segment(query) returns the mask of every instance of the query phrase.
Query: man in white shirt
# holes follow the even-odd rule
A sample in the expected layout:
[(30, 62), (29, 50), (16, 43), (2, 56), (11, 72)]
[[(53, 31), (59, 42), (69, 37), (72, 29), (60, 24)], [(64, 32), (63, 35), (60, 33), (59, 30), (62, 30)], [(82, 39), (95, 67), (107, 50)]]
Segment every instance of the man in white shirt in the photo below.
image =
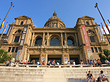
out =
[(103, 72), (104, 71), (100, 71), (99, 76), (99, 78), (100, 82), (108, 80), (106, 81), (109, 82), (108, 78), (107, 78)]

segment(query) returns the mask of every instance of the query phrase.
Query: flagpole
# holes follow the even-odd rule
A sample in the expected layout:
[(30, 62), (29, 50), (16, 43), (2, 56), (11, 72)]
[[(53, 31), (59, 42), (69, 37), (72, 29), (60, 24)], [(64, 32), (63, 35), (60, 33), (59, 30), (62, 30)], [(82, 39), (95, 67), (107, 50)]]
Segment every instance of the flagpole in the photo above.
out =
[(108, 20), (109, 24), (110, 24), (109, 18)]
[(4, 32), (8, 23), (9, 22), (7, 22), (5, 27), (0, 37), (0, 41), (1, 40)]
[(102, 28), (106, 36), (109, 43), (110, 44), (109, 38), (108, 37), (103, 27), (102, 22), (101, 24)]
[(102, 19), (106, 27), (109, 32), (110, 35), (110, 31), (108, 27), (108, 26), (105, 21), (97, 5), (99, 3), (96, 3), (95, 5), (95, 9), (96, 7), (98, 11), (101, 16)]
[(0, 30), (2, 28), (7, 16), (10, 11), (13, 5), (14, 8), (14, 6), (12, 2), (11, 1), (11, 6), (8, 11), (1, 25), (1, 26)]

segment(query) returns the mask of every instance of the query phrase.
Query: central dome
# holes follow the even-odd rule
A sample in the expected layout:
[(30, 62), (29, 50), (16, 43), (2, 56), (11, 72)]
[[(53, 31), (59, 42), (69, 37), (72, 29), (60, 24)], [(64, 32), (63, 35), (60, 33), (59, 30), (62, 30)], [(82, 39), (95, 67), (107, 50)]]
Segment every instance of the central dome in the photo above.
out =
[(57, 16), (56, 12), (54, 12), (52, 17), (49, 19), (47, 19), (49, 20), (45, 23), (44, 28), (65, 28), (65, 25), (62, 20), (58, 17)]

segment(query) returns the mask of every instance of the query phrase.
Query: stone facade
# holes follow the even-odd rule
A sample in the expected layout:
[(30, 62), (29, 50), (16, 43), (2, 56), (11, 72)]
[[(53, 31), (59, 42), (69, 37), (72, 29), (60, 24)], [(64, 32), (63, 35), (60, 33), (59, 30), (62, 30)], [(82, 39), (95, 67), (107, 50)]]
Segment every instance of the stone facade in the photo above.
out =
[[(89, 55), (87, 49), (85, 41), (86, 41), (83, 33), (81, 25), (84, 25), (86, 29), (86, 33), (88, 37), (89, 44), (91, 49), (90, 50), (90, 54), (92, 50), (92, 55), (93, 59), (99, 59), (99, 56), (97, 55), (100, 51), (101, 53), (103, 49), (110, 49), (110, 46), (105, 35), (104, 36), (100, 30), (100, 25), (94, 22), (94, 18), (93, 18), (86, 16), (79, 18), (78, 19), (75, 27), (73, 28), (66, 28), (66, 27), (62, 20), (58, 17), (57, 18), (57, 14), (54, 12), (52, 17), (46, 22), (43, 28), (36, 28), (33, 24), (33, 23), (32, 19), (24, 15), (19, 17), (15, 18), (15, 22), (14, 22), (8, 26), (10, 26), (7, 33), (5, 39), (4, 37), (3, 44), (1, 41), (1, 48), (9, 52), (8, 54), (12, 54), (12, 56), (16, 58), (24, 61), (26, 59), (30, 61), (34, 59), (34, 60), (42, 62), (44, 60), (45, 60), (46, 64), (48, 60), (52, 60), (54, 59), (58, 62), (66, 64), (67, 61), (73, 62), (71, 61), (75, 60), (77, 64), (81, 62), (79, 61), (82, 60), (85, 62), (88, 60), (86, 59), (90, 59), (88, 55)], [(110, 35), (107, 36), (110, 38)]]

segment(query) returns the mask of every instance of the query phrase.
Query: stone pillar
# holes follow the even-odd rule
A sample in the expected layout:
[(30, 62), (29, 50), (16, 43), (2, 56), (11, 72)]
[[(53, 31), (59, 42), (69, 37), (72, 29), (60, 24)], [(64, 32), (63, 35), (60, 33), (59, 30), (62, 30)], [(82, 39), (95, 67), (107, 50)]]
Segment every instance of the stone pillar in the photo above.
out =
[[(28, 51), (27, 52), (27, 58), (28, 62), (30, 58), (30, 55)], [(30, 60), (30, 62), (31, 62), (31, 61)]]
[(47, 34), (47, 46), (49, 46), (49, 31)]
[(67, 53), (63, 53), (62, 57), (64, 65), (65, 63), (66, 65), (69, 60), (69, 54)]
[(45, 45), (45, 33), (43, 33), (43, 42), (42, 43), (44, 47)]
[(99, 43), (101, 43), (101, 39), (100, 38), (96, 27), (94, 28), (98, 39)]
[(33, 39), (34, 41), (34, 32), (33, 34), (31, 44), (31, 46), (34, 46)]
[(47, 63), (47, 54), (45, 53), (41, 53), (40, 58), (40, 62), (42, 65), (42, 63), (45, 59), (45, 66)]
[(78, 46), (78, 41), (77, 34), (75, 32), (75, 37), (76, 43), (75, 41), (75, 46)]
[(65, 32), (65, 41), (64, 42), (66, 47), (67, 45), (67, 34)]
[(61, 46), (63, 46), (63, 34), (61, 32)]

